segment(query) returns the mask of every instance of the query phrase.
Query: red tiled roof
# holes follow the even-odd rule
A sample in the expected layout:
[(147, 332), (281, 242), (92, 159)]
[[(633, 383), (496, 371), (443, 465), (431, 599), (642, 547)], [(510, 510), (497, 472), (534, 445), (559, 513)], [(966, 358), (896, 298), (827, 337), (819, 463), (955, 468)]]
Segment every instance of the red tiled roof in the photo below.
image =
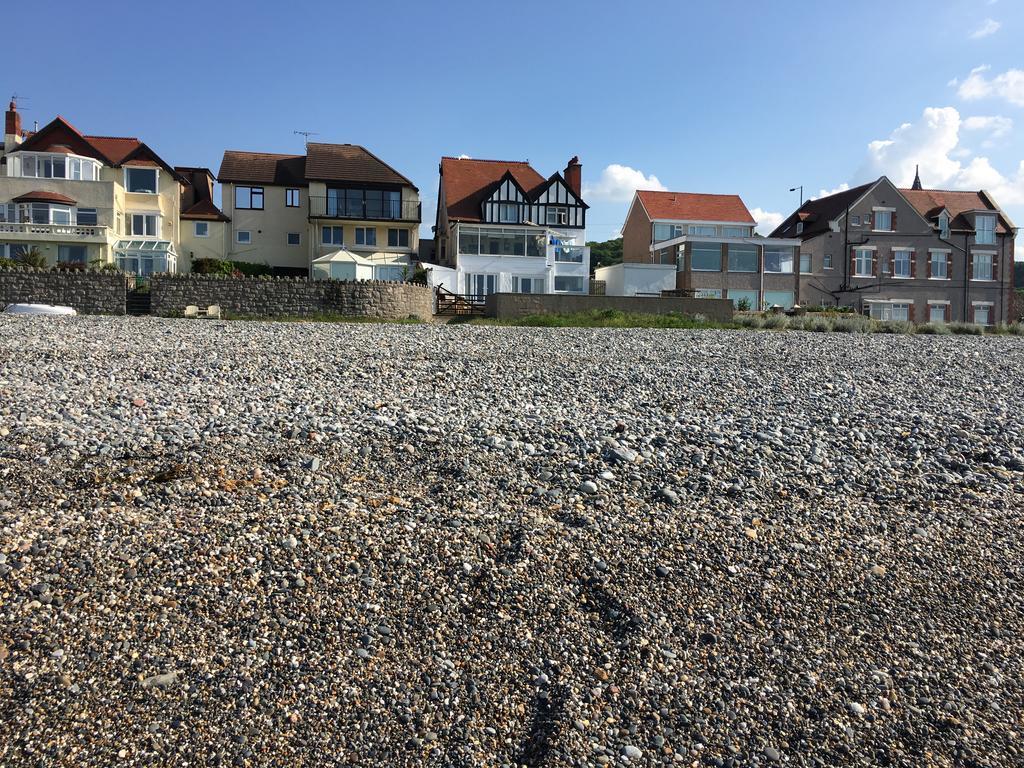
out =
[(738, 195), (667, 192), (640, 189), (637, 193), (651, 220), (661, 219), (670, 220), (731, 222), (751, 224), (756, 223), (746, 206)]
[(230, 219), (214, 204), (212, 200), (200, 200), (193, 205), (180, 213), (181, 220), (200, 220), (223, 221), (230, 221)]
[(441, 175), (448, 216), (450, 220), (478, 222), (482, 220), (482, 205), (494, 186), (509, 172), (528, 196), (537, 188), (545, 184), (546, 180), (525, 161), (480, 160), (463, 158), (443, 157), (441, 161)]
[(291, 155), (257, 152), (225, 150), (217, 178), (220, 182), (265, 184), (285, 186), (308, 186), (305, 175), (306, 158), (302, 155)]
[(84, 136), (87, 140), (97, 148), (117, 166), (129, 155), (140, 147), (142, 143), (138, 138), (130, 137)]
[(365, 183), (392, 184), (415, 187), (411, 181), (362, 146), (349, 144), (331, 144), (311, 142), (307, 146), (305, 169), (305, 178), (308, 180)]
[(44, 202), (74, 205), (78, 202), (74, 199), (58, 193), (40, 190), (30, 192), (13, 198), (13, 202)]
[[(949, 212), (952, 229), (974, 230), (974, 222), (964, 214), (972, 211), (983, 210), (997, 210), (980, 192), (924, 189), (900, 189), (900, 191), (922, 216), (934, 223), (943, 208)], [(997, 233), (1006, 233), (1007, 229), (1004, 225), (1003, 216), (997, 219)]]

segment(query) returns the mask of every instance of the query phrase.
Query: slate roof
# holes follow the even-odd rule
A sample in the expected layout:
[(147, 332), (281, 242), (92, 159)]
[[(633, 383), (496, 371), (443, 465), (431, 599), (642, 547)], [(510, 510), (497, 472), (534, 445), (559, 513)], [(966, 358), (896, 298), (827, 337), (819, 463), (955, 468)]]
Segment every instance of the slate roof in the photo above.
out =
[(281, 154), (230, 150), (225, 150), (217, 178), (222, 183), (261, 184), (298, 187), (308, 186), (305, 175), (306, 157), (302, 155)]
[[(781, 223), (769, 236), (773, 238), (797, 238), (808, 239), (829, 230), (829, 222), (842, 214), (877, 182), (877, 180), (824, 197), (807, 201)], [(804, 226), (802, 233), (796, 234), (796, 223), (803, 220)]]

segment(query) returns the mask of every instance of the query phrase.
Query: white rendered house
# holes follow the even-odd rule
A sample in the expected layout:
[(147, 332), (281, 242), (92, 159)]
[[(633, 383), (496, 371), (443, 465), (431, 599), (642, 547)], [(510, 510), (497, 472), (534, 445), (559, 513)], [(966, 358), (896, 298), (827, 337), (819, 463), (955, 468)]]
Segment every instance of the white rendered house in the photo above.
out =
[(437, 221), (435, 227), (436, 257), (446, 276), (443, 285), (454, 292), (480, 299), (491, 293), (551, 293), (584, 294), (589, 292), (590, 253), (585, 238), (586, 205), (580, 196), (581, 166), (574, 156), (563, 173), (556, 173), (546, 179), (526, 162), (481, 160), (445, 157), (441, 162)]

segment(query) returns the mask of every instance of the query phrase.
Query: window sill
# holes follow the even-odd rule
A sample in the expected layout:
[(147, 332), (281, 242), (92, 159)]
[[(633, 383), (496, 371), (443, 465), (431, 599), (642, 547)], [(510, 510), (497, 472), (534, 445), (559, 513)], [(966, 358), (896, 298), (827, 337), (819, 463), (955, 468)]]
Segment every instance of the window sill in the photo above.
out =
[(927, 278), (927, 279), (933, 281), (938, 281), (945, 282), (951, 280), (951, 278), (947, 277), (933, 277), (935, 276)]
[(873, 230), (869, 230), (873, 233), (892, 233), (895, 231), (893, 230), (887, 230), (871, 229)]
[(764, 274), (769, 275), (792, 275), (795, 273), (791, 272), (777, 272), (773, 271), (765, 270)]
[(969, 282), (993, 282), (991, 283), (998, 282), (992, 278), (976, 278), (972, 277)]
[(852, 277), (859, 279), (872, 279), (877, 276), (870, 274), (859, 274), (855, 273)]
[(719, 273), (722, 271), (718, 269), (707, 269), (691, 268), (692, 272), (715, 273)]
[(901, 280), (909, 280), (916, 279), (912, 276), (896, 275), (892, 275), (893, 280), (894, 279)]

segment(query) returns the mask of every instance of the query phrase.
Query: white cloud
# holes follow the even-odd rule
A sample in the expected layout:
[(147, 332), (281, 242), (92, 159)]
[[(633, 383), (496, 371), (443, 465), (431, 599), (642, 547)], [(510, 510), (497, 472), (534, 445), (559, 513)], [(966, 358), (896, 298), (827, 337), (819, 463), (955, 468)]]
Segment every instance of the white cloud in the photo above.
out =
[(970, 116), (963, 121), (962, 126), (965, 130), (987, 132), (988, 136), (982, 142), (982, 147), (990, 147), (995, 145), (996, 141), (1009, 135), (1013, 127), (1013, 119), (1003, 116)]
[(462, 154), (458, 155), (457, 159), (471, 159), (470, 155), (465, 154)]
[(605, 167), (596, 183), (584, 185), (583, 190), (583, 197), (587, 199), (591, 198), (619, 202), (629, 202), (636, 190), (658, 190), (665, 191), (666, 187), (652, 174), (646, 177), (642, 171), (626, 166), (618, 164), (611, 164)]
[(990, 18), (986, 18), (975, 31), (970, 34), (970, 39), (980, 39), (993, 34), (999, 30), (1001, 26), (1001, 23)]
[(957, 92), (961, 99), (970, 101), (993, 97), (1003, 99), (1017, 106), (1024, 106), (1024, 70), (1018, 69), (1009, 69), (1005, 72), (990, 78), (986, 74), (991, 68), (986, 65), (973, 68), (965, 80), (961, 81), (954, 78), (949, 84), (957, 88)]
[(777, 227), (783, 221), (784, 217), (782, 213), (766, 211), (760, 208), (754, 208), (749, 211), (757, 223), (756, 231), (763, 235), (767, 235)]
[(817, 196), (812, 196), (810, 199), (814, 200), (825, 197), (845, 191), (849, 189), (850, 185), (845, 182), (830, 190), (822, 189), (821, 188)]
[(1024, 160), (1010, 175), (1005, 175), (995, 168), (987, 157), (975, 156), (965, 165), (959, 158), (971, 153), (959, 144), (961, 130), (1009, 131), (1013, 124), (1008, 118), (985, 116), (968, 117), (962, 120), (958, 111), (952, 107), (924, 109), (921, 120), (914, 123), (905, 123), (892, 132), (888, 138), (871, 142), (868, 146), (868, 156), (858, 178), (872, 179), (884, 174), (900, 187), (912, 184), (916, 165), (920, 165), (920, 173), (924, 187), (975, 190), (984, 189), (992, 194), (1000, 206), (1024, 205)]

